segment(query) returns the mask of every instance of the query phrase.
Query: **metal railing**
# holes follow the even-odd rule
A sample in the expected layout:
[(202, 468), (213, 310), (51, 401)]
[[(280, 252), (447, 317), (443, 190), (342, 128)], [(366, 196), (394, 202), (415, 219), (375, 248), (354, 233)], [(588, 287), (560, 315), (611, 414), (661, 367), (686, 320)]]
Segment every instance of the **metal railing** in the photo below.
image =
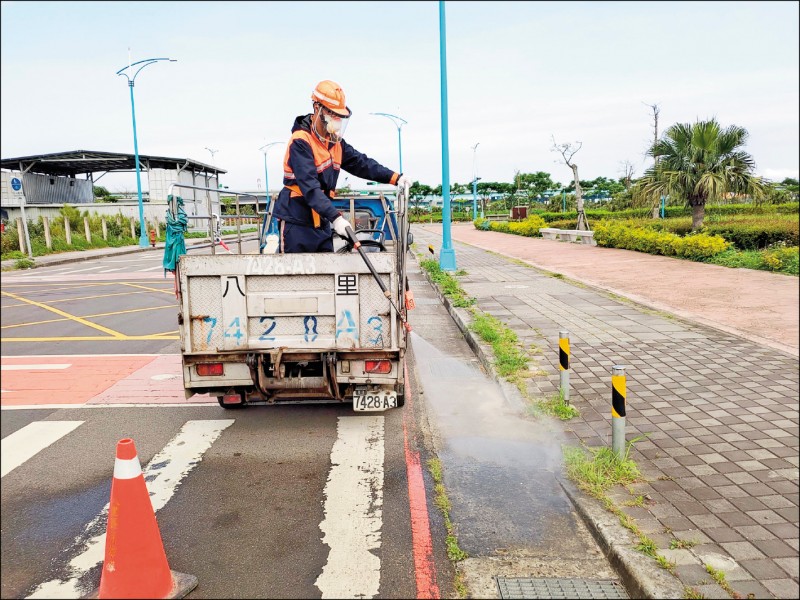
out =
[[(208, 215), (187, 215), (187, 219), (204, 220), (209, 220), (208, 230), (209, 238), (213, 241), (209, 244), (192, 245), (191, 250), (211, 247), (212, 254), (216, 254), (216, 246), (221, 244), (221, 216), (213, 211), (212, 193), (223, 194), (219, 189), (178, 183), (172, 183), (168, 189), (168, 197), (172, 195), (172, 200), (168, 202), (168, 208), (173, 218), (177, 218), (177, 197), (173, 192), (174, 188), (179, 188), (206, 191), (206, 207)], [(226, 196), (231, 195), (235, 196), (236, 215), (226, 215), (227, 218), (236, 220), (238, 252), (242, 254), (242, 242), (259, 237), (242, 239), (241, 220), (245, 218), (252, 218), (252, 215), (242, 215), (240, 211), (239, 196), (256, 198), (255, 194), (248, 192), (239, 192), (227, 190), (223, 191)], [(264, 214), (259, 212), (256, 204), (256, 216)], [(192, 202), (197, 204), (196, 200)]]

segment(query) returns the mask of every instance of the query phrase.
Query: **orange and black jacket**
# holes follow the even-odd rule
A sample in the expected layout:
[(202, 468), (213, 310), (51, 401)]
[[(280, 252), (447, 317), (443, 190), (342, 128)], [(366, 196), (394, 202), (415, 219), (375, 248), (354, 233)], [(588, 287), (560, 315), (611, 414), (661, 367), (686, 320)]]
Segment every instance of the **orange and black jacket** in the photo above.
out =
[(332, 204), (340, 169), (358, 177), (382, 183), (395, 184), (401, 175), (356, 150), (344, 140), (333, 144), (324, 144), (311, 130), (312, 114), (296, 117), (284, 160), (284, 186), (277, 199), (273, 215), (280, 220), (300, 225), (319, 227), (326, 221), (331, 222), (339, 216), (339, 212)]

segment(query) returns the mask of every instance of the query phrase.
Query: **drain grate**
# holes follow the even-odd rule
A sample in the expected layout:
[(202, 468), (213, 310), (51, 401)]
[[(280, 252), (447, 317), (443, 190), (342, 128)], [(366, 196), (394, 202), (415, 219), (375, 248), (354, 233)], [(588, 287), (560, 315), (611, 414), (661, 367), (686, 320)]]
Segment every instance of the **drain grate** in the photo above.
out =
[(526, 600), (531, 599), (628, 599), (628, 595), (618, 581), (610, 580), (557, 579), (510, 578), (495, 577), (501, 598)]

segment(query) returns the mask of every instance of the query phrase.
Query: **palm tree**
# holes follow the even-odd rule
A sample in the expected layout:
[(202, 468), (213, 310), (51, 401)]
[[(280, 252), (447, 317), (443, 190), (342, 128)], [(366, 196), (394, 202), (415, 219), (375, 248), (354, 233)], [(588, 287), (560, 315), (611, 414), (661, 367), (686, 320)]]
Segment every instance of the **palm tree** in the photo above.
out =
[(667, 129), (660, 140), (656, 141), (647, 153), (657, 159), (654, 164), (635, 185), (635, 194), (644, 199), (656, 202), (663, 196), (683, 198), (692, 209), (692, 231), (702, 228), (706, 203), (710, 200), (719, 200), (732, 193), (749, 195), (755, 199), (763, 198), (765, 191), (765, 182), (753, 173), (756, 164), (751, 156), (740, 149), (746, 142), (749, 133), (743, 128), (733, 125), (723, 130), (715, 119), (699, 121), (694, 124), (678, 123)]

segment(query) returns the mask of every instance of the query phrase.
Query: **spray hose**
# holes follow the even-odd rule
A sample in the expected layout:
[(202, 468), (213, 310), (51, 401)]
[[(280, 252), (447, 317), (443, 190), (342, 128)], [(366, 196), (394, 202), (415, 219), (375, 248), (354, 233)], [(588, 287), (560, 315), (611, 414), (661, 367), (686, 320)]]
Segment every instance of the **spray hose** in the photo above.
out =
[(391, 297), (391, 292), (380, 277), (368, 257), (356, 235), (352, 228), (348, 225), (346, 232), (351, 242), (362, 258), (387, 299), (388, 299), (391, 305), (399, 316), (405, 328), (410, 333), (411, 327), (403, 313), (396, 306)]

